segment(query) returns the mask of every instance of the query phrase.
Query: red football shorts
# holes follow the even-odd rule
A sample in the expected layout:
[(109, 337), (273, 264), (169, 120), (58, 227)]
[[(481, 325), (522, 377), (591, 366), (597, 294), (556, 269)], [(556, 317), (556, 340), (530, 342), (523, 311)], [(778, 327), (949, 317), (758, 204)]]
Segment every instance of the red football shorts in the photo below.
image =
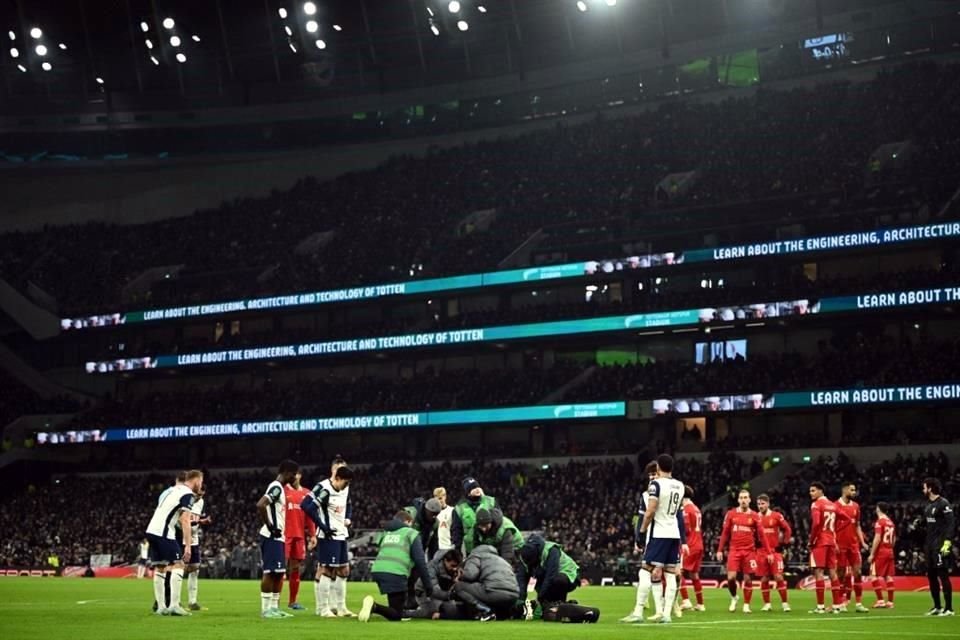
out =
[(837, 549), (832, 546), (822, 546), (811, 549), (810, 564), (811, 568), (832, 569), (837, 569)]
[(859, 569), (862, 567), (862, 557), (859, 548), (844, 548), (840, 547), (838, 555), (838, 567), (843, 568), (851, 568), (855, 567)]
[(773, 558), (772, 564), (768, 559), (768, 555), (759, 550), (756, 555), (756, 560), (758, 567), (757, 577), (771, 577), (784, 575), (784, 560), (782, 554), (778, 553), (772, 554)]
[(875, 556), (873, 564), (871, 566), (871, 575), (875, 577), (888, 577), (895, 576), (895, 559), (893, 553), (880, 555), (879, 554)]
[(756, 575), (758, 568), (754, 550), (735, 550), (730, 552), (727, 561), (727, 569), (728, 573), (741, 572), (745, 574)]
[(303, 560), (306, 558), (306, 547), (304, 538), (287, 538), (285, 546), (286, 554), (286, 559)]
[(699, 573), (700, 571), (703, 559), (703, 549), (692, 549), (689, 554), (684, 554), (682, 560), (682, 570), (693, 573)]

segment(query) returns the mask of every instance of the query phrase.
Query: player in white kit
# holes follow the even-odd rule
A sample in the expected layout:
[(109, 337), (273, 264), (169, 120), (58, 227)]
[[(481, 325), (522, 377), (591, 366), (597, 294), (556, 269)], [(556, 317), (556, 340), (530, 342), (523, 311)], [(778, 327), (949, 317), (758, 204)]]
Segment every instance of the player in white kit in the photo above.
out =
[[(186, 473), (183, 484), (175, 485), (164, 492), (146, 529), (151, 562), (155, 568), (154, 581), (154, 593), (158, 606), (157, 613), (161, 615), (186, 616), (191, 614), (180, 606), (180, 596), (184, 573), (184, 564), (190, 562), (193, 535), (190, 511), (197, 493), (202, 491), (203, 473), (197, 469)], [(181, 527), (182, 543), (178, 540), (177, 523)]]
[(646, 600), (646, 594), (652, 586), (653, 571), (662, 572), (666, 587), (664, 593), (654, 591), (654, 598), (662, 598), (662, 616), (658, 622), (671, 623), (670, 607), (675, 602), (678, 588), (676, 576), (680, 562), (681, 547), (685, 547), (685, 532), (682, 514), (682, 504), (685, 488), (682, 482), (672, 478), (673, 458), (665, 453), (657, 457), (658, 477), (652, 481), (648, 490), (649, 497), (646, 512), (639, 531), (646, 541), (641, 571), (638, 598), (641, 602)]
[(350, 518), (349, 485), (354, 473), (339, 456), (332, 465), (332, 476), (316, 485), (301, 503), (301, 509), (316, 523), (318, 540), (315, 551), (318, 568), (315, 581), (316, 615), (324, 617), (357, 617), (346, 607), (346, 584), (350, 571), (347, 539), (349, 534)]
[(453, 548), (451, 529), (454, 508), (447, 503), (447, 493), (445, 487), (436, 487), (433, 492), (433, 497), (440, 502), (442, 509), (437, 516), (437, 528), (438, 550), (447, 550)]

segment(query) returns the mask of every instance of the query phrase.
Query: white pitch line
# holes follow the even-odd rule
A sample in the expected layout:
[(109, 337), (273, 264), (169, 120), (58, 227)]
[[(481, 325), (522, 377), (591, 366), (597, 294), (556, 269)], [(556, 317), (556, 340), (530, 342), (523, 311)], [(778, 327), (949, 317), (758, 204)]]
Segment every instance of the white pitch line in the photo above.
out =
[[(850, 616), (840, 617), (833, 614), (826, 614), (815, 617), (795, 617), (783, 613), (783, 620), (793, 623), (811, 622), (815, 624), (831, 624), (843, 622), (857, 622), (876, 621), (880, 622), (888, 620), (913, 619), (925, 618), (923, 614), (909, 615), (866, 617), (854, 617)], [(725, 620), (680, 622), (671, 623), (675, 626), (711, 625), (729, 625), (762, 623), (776, 621), (773, 617), (761, 615), (755, 617)], [(814, 615), (802, 613), (801, 616)]]
[[(751, 631), (796, 632), (800, 633), (870, 635), (892, 636), (903, 637), (903, 632), (873, 630), (869, 631), (863, 630), (833, 629), (819, 629), (807, 627), (800, 628), (778, 627), (753, 627)], [(909, 636), (914, 637), (920, 636), (927, 637), (943, 637), (956, 638), (958, 633), (947, 633), (916, 631), (911, 631)], [(700, 624), (681, 625), (685, 628), (692, 628), (709, 629), (706, 623), (698, 623)]]

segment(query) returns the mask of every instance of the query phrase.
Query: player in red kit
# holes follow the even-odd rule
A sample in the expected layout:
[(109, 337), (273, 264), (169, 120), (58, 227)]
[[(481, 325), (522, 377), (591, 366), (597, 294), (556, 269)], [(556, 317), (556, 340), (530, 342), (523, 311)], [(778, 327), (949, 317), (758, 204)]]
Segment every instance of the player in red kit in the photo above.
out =
[(697, 603), (695, 607), (689, 600), (687, 587), (682, 583), (680, 591), (682, 599), (681, 610), (695, 609), (699, 611), (705, 611), (701, 579), (699, 574), (703, 558), (702, 516), (699, 508), (693, 503), (694, 489), (689, 485), (685, 485), (685, 493), (683, 501), (683, 514), (688, 548), (689, 552), (683, 555), (682, 562), (683, 578), (692, 581), (695, 596)]
[(770, 509), (770, 499), (768, 495), (762, 493), (757, 499), (762, 531), (769, 547), (774, 551), (770, 562), (762, 555), (758, 554), (757, 562), (761, 579), (761, 591), (764, 604), (762, 611), (772, 611), (769, 579), (773, 577), (782, 603), (782, 611), (787, 612), (792, 611), (788, 602), (787, 584), (784, 575), (784, 560), (782, 554), (777, 551), (781, 544), (788, 545), (792, 539), (792, 529), (782, 513)]
[(725, 518), (716, 556), (718, 562), (723, 562), (723, 549), (730, 540), (730, 551), (727, 562), (727, 583), (731, 597), (730, 612), (735, 612), (738, 600), (737, 593), (737, 572), (743, 573), (744, 589), (744, 598), (743, 613), (751, 613), (750, 604), (752, 597), (752, 580), (757, 571), (757, 551), (759, 546), (762, 554), (770, 560), (773, 552), (762, 533), (759, 514), (750, 509), (751, 498), (748, 490), (740, 490), (738, 497), (738, 507), (727, 512)]
[[(873, 608), (894, 608), (894, 593), (895, 557), (894, 550), (896, 539), (896, 528), (894, 523), (887, 515), (890, 509), (888, 503), (880, 502), (876, 508), (877, 521), (874, 527), (874, 536), (868, 560), (877, 601)], [(883, 587), (885, 581), (887, 590), (887, 600), (883, 599)]]
[(809, 488), (809, 493), (813, 502), (811, 506), (810, 561), (815, 580), (817, 607), (810, 613), (825, 614), (825, 587), (824, 570), (829, 571), (833, 602), (832, 613), (839, 614), (842, 601), (842, 588), (838, 579), (837, 568), (838, 547), (836, 537), (836, 528), (838, 513), (835, 503), (826, 498), (824, 485), (819, 482), (812, 482)]
[(300, 610), (305, 608), (297, 602), (300, 584), (300, 572), (308, 550), (312, 550), (317, 545), (316, 528), (311, 519), (305, 518), (300, 505), (310, 490), (301, 486), (302, 473), (298, 471), (295, 476), (293, 482), (284, 486), (284, 490), (286, 501), (285, 532), (285, 544), (287, 564), (287, 574), (289, 582), (289, 609)]
[(865, 537), (860, 524), (860, 506), (854, 499), (858, 493), (854, 482), (845, 482), (841, 488), (841, 497), (836, 503), (838, 514), (837, 526), (838, 558), (838, 576), (844, 588), (845, 601), (841, 608), (841, 612), (846, 612), (852, 590), (856, 602), (855, 611), (859, 613), (870, 612), (862, 603), (862, 558), (860, 548), (866, 546)]

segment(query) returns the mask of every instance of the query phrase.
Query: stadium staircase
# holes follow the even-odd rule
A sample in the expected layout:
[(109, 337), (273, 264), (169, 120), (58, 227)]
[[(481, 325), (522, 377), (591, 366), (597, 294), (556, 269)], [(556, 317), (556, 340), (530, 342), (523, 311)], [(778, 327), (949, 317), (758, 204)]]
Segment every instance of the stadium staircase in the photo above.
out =
[(579, 386), (593, 376), (597, 369), (595, 365), (584, 370), (572, 379), (543, 398), (537, 403), (541, 405), (559, 403), (563, 398), (567, 392)]
[(60, 332), (59, 318), (51, 312), (44, 309), (23, 295), (5, 280), (0, 277), (0, 308), (35, 339), (39, 340), (54, 337)]
[[(756, 496), (771, 489), (797, 470), (799, 465), (788, 460), (774, 466), (770, 469), (749, 480), (749, 488), (754, 501)], [(709, 503), (700, 507), (702, 511), (714, 508), (724, 508), (728, 506), (728, 495), (725, 493), (716, 497)]]

